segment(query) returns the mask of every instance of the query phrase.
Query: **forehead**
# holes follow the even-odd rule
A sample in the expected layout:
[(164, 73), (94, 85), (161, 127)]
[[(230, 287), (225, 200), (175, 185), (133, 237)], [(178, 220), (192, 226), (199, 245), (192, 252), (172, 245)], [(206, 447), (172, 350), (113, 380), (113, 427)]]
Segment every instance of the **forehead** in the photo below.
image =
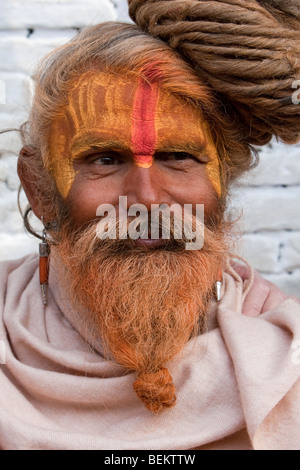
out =
[(132, 146), (132, 133), (137, 121), (152, 122), (154, 127), (158, 146), (167, 146), (173, 142), (180, 144), (193, 140), (197, 143), (203, 142), (205, 133), (201, 114), (185, 101), (176, 97), (160, 87), (158, 83), (149, 83), (137, 76), (125, 77), (105, 72), (87, 72), (73, 82), (68, 95), (68, 104), (63, 110), (61, 116), (52, 126), (52, 130), (70, 157), (70, 147), (75, 147), (89, 138), (110, 141), (116, 139), (129, 148)]
[(199, 111), (182, 99), (177, 97), (161, 87), (158, 81), (149, 81), (142, 76), (122, 76), (111, 73), (90, 71), (77, 78), (70, 87), (66, 105), (50, 128), (49, 155), (47, 161), (54, 176), (59, 190), (63, 197), (67, 197), (75, 178), (74, 161), (93, 148), (108, 150), (126, 150), (133, 158), (136, 164), (145, 168), (152, 166), (154, 156), (156, 152), (185, 151), (209, 155), (211, 160), (206, 166), (207, 174), (220, 194), (220, 187), (217, 152), (208, 127)]

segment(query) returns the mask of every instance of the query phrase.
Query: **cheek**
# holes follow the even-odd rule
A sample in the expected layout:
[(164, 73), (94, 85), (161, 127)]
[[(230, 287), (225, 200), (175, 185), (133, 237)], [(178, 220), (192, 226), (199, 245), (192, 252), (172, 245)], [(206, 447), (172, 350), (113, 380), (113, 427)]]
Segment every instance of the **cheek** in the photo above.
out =
[(194, 179), (190, 178), (189, 183), (184, 185), (181, 190), (178, 187), (176, 192), (175, 197), (181, 205), (186, 204), (193, 204), (193, 206), (200, 204), (204, 205), (205, 213), (206, 215), (210, 215), (216, 211), (218, 207), (219, 196), (217, 190), (216, 192), (215, 186), (208, 176), (209, 175), (203, 175), (202, 177), (198, 177)]
[(75, 225), (79, 227), (88, 222), (96, 218), (97, 209), (100, 204), (111, 204), (115, 206), (118, 204), (119, 196), (118, 187), (111, 182), (108, 184), (102, 180), (85, 179), (82, 175), (78, 174), (75, 178), (72, 186), (66, 199), (66, 203), (70, 211), (71, 216)]

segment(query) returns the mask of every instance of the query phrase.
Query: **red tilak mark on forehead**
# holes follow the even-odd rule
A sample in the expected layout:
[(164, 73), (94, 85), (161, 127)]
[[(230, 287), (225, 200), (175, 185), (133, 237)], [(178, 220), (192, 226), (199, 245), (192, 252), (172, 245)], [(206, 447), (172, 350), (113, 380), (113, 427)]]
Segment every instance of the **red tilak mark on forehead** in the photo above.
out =
[(155, 118), (159, 91), (159, 87), (158, 83), (149, 83), (141, 78), (138, 87), (136, 91), (133, 108), (132, 123), (132, 147), (136, 163), (140, 166), (148, 168), (153, 164), (153, 156), (156, 148), (157, 140), (157, 134), (155, 126)]

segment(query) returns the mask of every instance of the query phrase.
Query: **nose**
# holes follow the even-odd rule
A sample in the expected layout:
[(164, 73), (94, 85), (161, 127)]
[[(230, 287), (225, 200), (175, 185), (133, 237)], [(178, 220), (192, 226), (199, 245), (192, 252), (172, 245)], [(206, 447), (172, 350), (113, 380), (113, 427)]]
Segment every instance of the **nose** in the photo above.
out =
[(151, 205), (154, 204), (170, 203), (168, 195), (166, 192), (166, 182), (163, 176), (154, 165), (149, 168), (144, 168), (137, 165), (133, 165), (123, 184), (122, 193), (127, 199), (128, 206), (135, 204), (143, 204), (149, 212), (151, 209)]

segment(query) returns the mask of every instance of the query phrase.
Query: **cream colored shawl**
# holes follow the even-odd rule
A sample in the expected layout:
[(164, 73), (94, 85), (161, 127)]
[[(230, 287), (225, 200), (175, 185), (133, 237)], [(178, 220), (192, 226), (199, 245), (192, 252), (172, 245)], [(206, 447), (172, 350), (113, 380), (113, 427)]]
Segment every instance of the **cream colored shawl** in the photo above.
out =
[(249, 268), (240, 269), (229, 264), (225, 277), (223, 297), (218, 307), (212, 303), (209, 331), (190, 342), (182, 353), (173, 360), (169, 368), (177, 390), (177, 406), (157, 416), (150, 413), (137, 398), (132, 388), (135, 374), (127, 373), (119, 366), (101, 357), (101, 346), (94, 342), (92, 347), (79, 318), (63, 301), (55, 275), (55, 268), (51, 272), (49, 305), (45, 310), (40, 297), (38, 275), (38, 259), (33, 255), (22, 260), (0, 263), (0, 342), (6, 356), (6, 364), (0, 366), (0, 448), (12, 450), (19, 449), (97, 449), (114, 450), (253, 449), (300, 449), (300, 346), (300, 306), (295, 299), (284, 299), (278, 291), (271, 292)]

